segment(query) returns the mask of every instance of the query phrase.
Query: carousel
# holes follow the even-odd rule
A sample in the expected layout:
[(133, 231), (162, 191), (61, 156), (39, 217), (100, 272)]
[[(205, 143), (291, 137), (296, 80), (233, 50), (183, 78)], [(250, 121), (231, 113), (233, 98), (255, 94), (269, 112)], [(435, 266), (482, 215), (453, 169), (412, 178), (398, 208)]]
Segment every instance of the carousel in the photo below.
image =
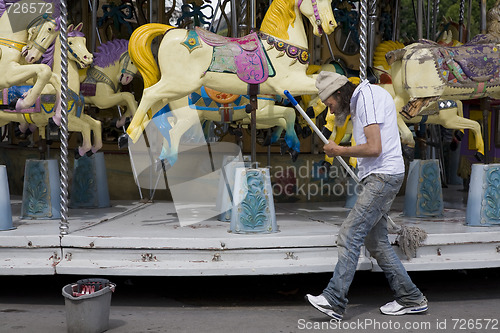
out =
[[(390, 5), (373, 0), (119, 0), (89, 1), (43, 0), (0, 1), (0, 126), (0, 275), (38, 275), (71, 274), (146, 276), (260, 275), (331, 272), (337, 260), (336, 238), (340, 227), (355, 202), (359, 188), (355, 159), (330, 158), (321, 151), (328, 138), (342, 145), (352, 145), (350, 118), (340, 127), (316, 95), (315, 78), (320, 71), (336, 71), (356, 84), (366, 79), (385, 88), (394, 97), (406, 167), (406, 180), (387, 217), (393, 246), (408, 271), (500, 267), (500, 41), (500, 1), (482, 1), (480, 6), (461, 0), (458, 22), (443, 19), (439, 0), (393, 0)], [(380, 271), (376, 262), (365, 249), (358, 262), (358, 270)], [(413, 12), (405, 16), (408, 5), (413, 3)], [(414, 27), (415, 37), (403, 28)]]

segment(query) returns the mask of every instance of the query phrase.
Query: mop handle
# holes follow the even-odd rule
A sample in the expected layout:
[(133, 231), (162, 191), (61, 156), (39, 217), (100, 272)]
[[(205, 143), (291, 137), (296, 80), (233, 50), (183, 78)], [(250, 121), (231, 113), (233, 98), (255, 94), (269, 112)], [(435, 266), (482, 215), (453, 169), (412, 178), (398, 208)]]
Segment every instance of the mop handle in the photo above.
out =
[[(299, 112), (306, 121), (325, 144), (329, 143), (328, 139), (325, 137), (319, 129), (309, 117), (301, 107), (295, 99), (289, 92), (290, 91), (286, 90), (284, 92), (285, 95)], [(339, 162), (355, 181), (359, 184), (360, 182), (359, 178), (354, 172), (347, 164), (342, 157), (336, 156), (337, 161)]]

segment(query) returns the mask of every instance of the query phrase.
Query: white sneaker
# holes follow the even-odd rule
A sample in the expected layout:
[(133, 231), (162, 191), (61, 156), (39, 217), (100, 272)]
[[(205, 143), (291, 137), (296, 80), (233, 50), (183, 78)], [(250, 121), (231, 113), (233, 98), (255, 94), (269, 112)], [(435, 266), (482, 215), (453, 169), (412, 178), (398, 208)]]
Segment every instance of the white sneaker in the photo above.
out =
[(323, 295), (315, 296), (308, 294), (304, 297), (313, 307), (332, 318), (338, 321), (341, 321), (343, 316), (335, 312), (332, 307)]
[(417, 306), (405, 306), (401, 305), (395, 300), (386, 304), (380, 308), (381, 313), (388, 315), (399, 315), (410, 314), (421, 313), (427, 311), (428, 307), (427, 301), (424, 297), (424, 300)]

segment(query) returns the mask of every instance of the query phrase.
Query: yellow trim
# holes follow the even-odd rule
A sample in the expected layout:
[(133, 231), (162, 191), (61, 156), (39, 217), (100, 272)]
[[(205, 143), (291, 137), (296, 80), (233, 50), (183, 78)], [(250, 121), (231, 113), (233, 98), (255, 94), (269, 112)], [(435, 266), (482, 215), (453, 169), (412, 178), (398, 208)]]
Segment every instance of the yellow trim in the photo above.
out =
[(23, 113), (23, 116), (27, 123), (31, 124), (35, 124), (36, 123), (32, 120), (31, 115), (30, 113)]
[(13, 40), (2, 38), (0, 38), (0, 44), (1, 46), (5, 46), (16, 49), (20, 52), (22, 52), (22, 50), (27, 44), (22, 42), (18, 42)]

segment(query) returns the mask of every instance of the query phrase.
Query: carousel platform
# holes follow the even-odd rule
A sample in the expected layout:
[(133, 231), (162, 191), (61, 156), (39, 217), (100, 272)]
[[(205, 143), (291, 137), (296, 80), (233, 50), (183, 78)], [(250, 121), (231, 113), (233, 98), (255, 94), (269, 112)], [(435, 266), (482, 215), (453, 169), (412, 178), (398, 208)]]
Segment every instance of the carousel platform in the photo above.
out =
[[(229, 232), (229, 222), (222, 222), (215, 219), (200, 222), (184, 227), (180, 226), (173, 203), (160, 201), (146, 203), (127, 201), (112, 201), (112, 207), (96, 209), (69, 209), (69, 235), (59, 236), (59, 220), (34, 220), (20, 219), (21, 198), (11, 198), (14, 230), (0, 231), (0, 275), (32, 275), (77, 274), (148, 276), (251, 275), (266, 275), (317, 272), (331, 272), (337, 259), (336, 238), (340, 226), (348, 212), (341, 202), (277, 203), (275, 209), (280, 232), (267, 234), (236, 234)], [(415, 259), (402, 261), (408, 270), (440, 270), (500, 267), (500, 227), (474, 227), (465, 225), (467, 193), (462, 191), (460, 186), (451, 186), (443, 189), (444, 213), (440, 218), (409, 218), (402, 216), (404, 197), (397, 197), (390, 214), (395, 223), (423, 228), (429, 235), (418, 251)], [(364, 250), (358, 264), (358, 270), (380, 270), (375, 262)], [(403, 257), (399, 247), (395, 244), (396, 251)]]

